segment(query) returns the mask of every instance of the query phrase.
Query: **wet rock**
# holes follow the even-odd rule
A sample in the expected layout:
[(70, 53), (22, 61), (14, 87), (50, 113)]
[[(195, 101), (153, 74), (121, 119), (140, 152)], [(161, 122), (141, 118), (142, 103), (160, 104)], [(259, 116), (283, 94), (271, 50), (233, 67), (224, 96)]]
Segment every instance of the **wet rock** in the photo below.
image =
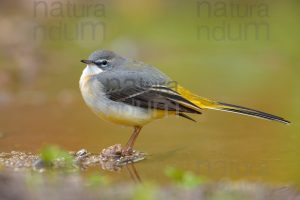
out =
[(33, 166), (32, 166), (34, 170), (41, 171), (43, 171), (46, 167), (46, 165), (44, 161), (40, 159), (36, 160), (34, 163), (33, 161)]
[(122, 168), (121, 167), (127, 164), (134, 163), (145, 159), (146, 158), (146, 154), (145, 153), (134, 150), (133, 151), (131, 155), (123, 156), (121, 152), (122, 152), (122, 148), (121, 144), (115, 144), (105, 149), (104, 148), (100, 154), (101, 164), (102, 169), (112, 171), (118, 171)]
[[(134, 150), (133, 151), (132, 155), (126, 156), (121, 155), (122, 146), (119, 144), (117, 144), (102, 150), (100, 154), (97, 154), (89, 152), (85, 149), (82, 149), (76, 152), (69, 152), (73, 159), (73, 164), (67, 166), (69, 171), (71, 167), (75, 170), (80, 169), (85, 170), (91, 167), (98, 166), (105, 170), (114, 171), (118, 171), (127, 164), (134, 163), (145, 159), (147, 154)], [(66, 164), (64, 158), (58, 158), (52, 161), (50, 165), (46, 163), (41, 159), (39, 155), (25, 152), (11, 151), (13, 152), (7, 153), (4, 152), (0, 153), (0, 166), (16, 170), (23, 169), (32, 169), (41, 172), (45, 171), (47, 169), (66, 169)]]
[(121, 155), (121, 153), (122, 149), (121, 144), (116, 144), (114, 145), (109, 147), (102, 150), (100, 154), (102, 158), (103, 161), (111, 159), (115, 159), (116, 157), (120, 157)]
[(78, 151), (75, 153), (76, 158), (77, 157), (84, 157), (88, 155), (88, 151), (86, 149), (82, 149)]
[(16, 169), (25, 168), (30, 168), (33, 164), (39, 158), (38, 155), (35, 155), (29, 152), (29, 153), (13, 151), (9, 153), (5, 153), (5, 152), (0, 153), (0, 166), (2, 166), (8, 168)]

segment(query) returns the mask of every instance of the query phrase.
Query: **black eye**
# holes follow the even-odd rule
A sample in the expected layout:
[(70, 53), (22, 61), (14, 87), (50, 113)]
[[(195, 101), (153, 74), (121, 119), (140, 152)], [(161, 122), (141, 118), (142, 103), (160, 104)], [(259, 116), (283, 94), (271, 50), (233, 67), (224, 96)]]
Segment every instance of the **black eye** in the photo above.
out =
[(101, 63), (102, 66), (104, 66), (108, 64), (108, 61), (107, 60), (103, 60)]
[(108, 64), (108, 60), (98, 60), (100, 61), (96, 61), (95, 64), (99, 67), (106, 67)]

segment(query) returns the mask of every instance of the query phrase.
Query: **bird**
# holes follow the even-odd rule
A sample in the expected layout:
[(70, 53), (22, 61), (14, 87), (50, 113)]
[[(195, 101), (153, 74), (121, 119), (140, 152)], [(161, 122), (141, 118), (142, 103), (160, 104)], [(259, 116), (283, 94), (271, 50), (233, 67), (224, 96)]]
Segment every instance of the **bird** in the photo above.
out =
[(155, 67), (142, 62), (124, 57), (112, 51), (106, 50), (99, 50), (92, 53), (87, 59), (81, 60), (82, 63), (86, 64), (79, 81), (79, 87), (84, 101), (91, 110), (98, 116), (106, 121), (125, 126), (133, 127), (133, 131), (127, 143), (122, 149), (121, 154), (124, 156), (132, 155), (135, 142), (142, 128), (147, 124), (157, 119), (161, 119), (168, 116), (179, 116), (192, 121), (196, 121), (188, 114), (202, 114), (203, 110), (209, 109), (234, 113), (245, 115), (267, 120), (280, 122), (286, 124), (291, 122), (281, 117), (241, 106), (211, 100), (197, 95), (182, 86)]

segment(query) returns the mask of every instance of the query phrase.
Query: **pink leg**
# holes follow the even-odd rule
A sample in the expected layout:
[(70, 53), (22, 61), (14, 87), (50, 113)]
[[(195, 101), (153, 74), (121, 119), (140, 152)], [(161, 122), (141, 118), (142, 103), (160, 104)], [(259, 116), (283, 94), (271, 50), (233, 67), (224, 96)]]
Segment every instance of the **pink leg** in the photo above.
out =
[(135, 129), (134, 130), (131, 136), (126, 145), (122, 150), (122, 155), (127, 156), (127, 155), (131, 155), (133, 153), (132, 150), (132, 149), (137, 138), (142, 128), (142, 127), (137, 126), (133, 128)]

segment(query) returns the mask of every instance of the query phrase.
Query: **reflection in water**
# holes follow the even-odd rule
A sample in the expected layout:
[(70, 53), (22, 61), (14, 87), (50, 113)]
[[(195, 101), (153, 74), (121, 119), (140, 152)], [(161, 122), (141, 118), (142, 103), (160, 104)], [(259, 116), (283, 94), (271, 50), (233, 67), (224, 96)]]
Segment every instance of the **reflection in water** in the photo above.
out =
[[(72, 170), (77, 171), (78, 168), (84, 171), (96, 166), (96, 167), (100, 166), (104, 170), (116, 172), (121, 171), (124, 166), (125, 166), (130, 176), (134, 182), (141, 182), (140, 177), (134, 165), (137, 162), (145, 159), (146, 154), (136, 151), (135, 150), (133, 156), (123, 156), (115, 154), (106, 154), (102, 153), (98, 154), (91, 153), (84, 149), (79, 150), (76, 153), (72, 152), (68, 153), (61, 150), (56, 149), (52, 148), (52, 153), (48, 150), (40, 155), (31, 153), (13, 151), (8, 153), (2, 152), (0, 154), (0, 166), (9, 169), (19, 170), (22, 169), (32, 169), (36, 171), (42, 172), (48, 169), (65, 170)], [(71, 162), (68, 162), (68, 158), (72, 158)], [(104, 149), (103, 152), (107, 151), (107, 149)], [(115, 145), (110, 147), (115, 148)]]
[(53, 169), (58, 171), (69, 171), (77, 172), (77, 168), (78, 169), (85, 171), (93, 170), (93, 167), (100, 167), (104, 170), (116, 172), (120, 172), (121, 170), (125, 170), (129, 175), (132, 181), (138, 184), (142, 183), (139, 173), (135, 166), (135, 162), (142, 161), (145, 157), (140, 156), (138, 160), (137, 157), (132, 157), (131, 161), (129, 158), (120, 162), (120, 157), (115, 156), (108, 159), (103, 157), (103, 155), (99, 154), (95, 154), (91, 153), (84, 149), (82, 149), (75, 153), (70, 151), (70, 153), (74, 158), (74, 164), (68, 165), (65, 158), (59, 157), (52, 161), (50, 165), (45, 161), (40, 158), (44, 157), (37, 154), (13, 151), (9, 153), (1, 152), (0, 155), (0, 166), (6, 169), (12, 169), (16, 171), (31, 169), (38, 172), (43, 172), (48, 170), (52, 171)]
[[(237, 25), (242, 20), (251, 21), (252, 18), (210, 16), (208, 21), (204, 15), (196, 17), (195, 1), (178, 1), (170, 6), (164, 1), (149, 1), (145, 4), (132, 1), (132, 5), (125, 9), (125, 3), (107, 3), (107, 23), (110, 33), (103, 45), (95, 42), (98, 48), (104, 47), (127, 53), (135, 46), (138, 53), (137, 58), (150, 62), (197, 93), (225, 101), (249, 105), (291, 117), (296, 123), (289, 127), (221, 113), (209, 112), (196, 118), (200, 123), (196, 124), (183, 120), (170, 118), (155, 122), (146, 126), (136, 146), (154, 155), (149, 162), (144, 162), (138, 167), (144, 181), (151, 179), (162, 183), (167, 181), (161, 169), (169, 165), (182, 169), (193, 171), (215, 181), (225, 179), (260, 180), (273, 183), (294, 183), (300, 185), (300, 158), (299, 111), (300, 105), (298, 64), (300, 60), (298, 44), (300, 31), (297, 18), (298, 14), (296, 1), (267, 1), (265, 5), (269, 6), (270, 15), (266, 20), (271, 23), (273, 39), (266, 41), (257, 40), (229, 41), (199, 40), (195, 39), (197, 25), (206, 25), (210, 29), (223, 20)], [(81, 17), (45, 17), (41, 20), (33, 19), (33, 4), (24, 2), (13, 5), (6, 0), (1, 0), (0, 66), (0, 152), (22, 151), (31, 151), (35, 157), (42, 147), (48, 144), (54, 144), (69, 150), (78, 150), (84, 147), (91, 152), (100, 153), (99, 149), (127, 139), (130, 131), (113, 126), (98, 119), (84, 105), (78, 87), (78, 78), (83, 70), (78, 60), (97, 47), (78, 48), (75, 41), (57, 39), (47, 40), (33, 39), (31, 30), (34, 25), (40, 25), (48, 30), (58, 21), (68, 21), (67, 26), (72, 28), (74, 23), (82, 21)], [(51, 8), (47, 1), (29, 0), (40, 4), (36, 13), (43, 15), (46, 9)], [(12, 159), (7, 165), (17, 162), (26, 164), (27, 156), (15, 154), (16, 160)], [(143, 28), (138, 36), (132, 31), (125, 24)], [(118, 179), (122, 179), (121, 174), (106, 172)], [(175, 152), (169, 151), (182, 146), (186, 147)], [(194, 29), (188, 22), (196, 22)], [(249, 1), (240, 1), (242, 6)], [(19, 160), (19, 156), (23, 156), (24, 160)], [(118, 16), (125, 16), (121, 21)], [(254, 23), (258, 16), (253, 16)], [(99, 164), (93, 165), (99, 169)]]
[(125, 165), (128, 172), (132, 180), (136, 183), (142, 183), (142, 181), (136, 168), (135, 167), (134, 163), (130, 163), (132, 164)]
[(99, 162), (102, 168), (102, 169), (112, 171), (117, 171), (121, 170), (122, 167), (145, 159), (146, 158), (146, 154), (145, 153), (134, 150), (131, 151), (133, 152), (129, 155), (123, 155), (122, 152), (123, 147), (119, 144), (116, 144), (104, 149), (103, 149), (99, 156), (100, 159)]

